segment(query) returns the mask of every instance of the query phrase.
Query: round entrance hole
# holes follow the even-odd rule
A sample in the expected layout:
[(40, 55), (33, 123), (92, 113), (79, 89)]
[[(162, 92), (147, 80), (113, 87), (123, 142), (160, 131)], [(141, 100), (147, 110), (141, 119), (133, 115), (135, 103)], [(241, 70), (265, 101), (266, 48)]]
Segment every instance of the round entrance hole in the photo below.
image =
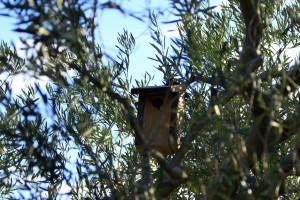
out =
[(161, 98), (156, 98), (152, 101), (152, 105), (158, 109), (160, 109), (160, 108), (163, 104), (163, 99)]

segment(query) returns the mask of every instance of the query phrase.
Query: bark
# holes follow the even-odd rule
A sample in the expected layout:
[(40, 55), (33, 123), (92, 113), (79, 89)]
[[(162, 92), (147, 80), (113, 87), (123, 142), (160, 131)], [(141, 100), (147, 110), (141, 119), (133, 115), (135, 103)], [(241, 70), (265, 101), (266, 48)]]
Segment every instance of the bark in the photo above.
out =
[(289, 176), (294, 174), (293, 170), (295, 165), (299, 164), (300, 158), (300, 149), (299, 147), (296, 151), (292, 152), (285, 157), (281, 162), (280, 167), (277, 167), (277, 166), (270, 170), (270, 173), (263, 178), (262, 179), (259, 184), (254, 190), (253, 194), (254, 194), (255, 199), (278, 199), (280, 195), (282, 195), (284, 188), (283, 183), (284, 185), (284, 180)]

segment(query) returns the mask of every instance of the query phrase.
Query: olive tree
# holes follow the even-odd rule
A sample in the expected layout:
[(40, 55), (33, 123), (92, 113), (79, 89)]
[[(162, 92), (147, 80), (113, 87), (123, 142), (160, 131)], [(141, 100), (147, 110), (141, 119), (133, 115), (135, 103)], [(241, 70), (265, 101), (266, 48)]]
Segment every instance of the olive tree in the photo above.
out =
[[(76, 0), (38, 1), (17, 1), (1, 0), (1, 15), (17, 18), (16, 31), (24, 34), (21, 40), (25, 56), (19, 57), (15, 49), (2, 42), (0, 51), (1, 73), (8, 77), (20, 74), (28, 74), (38, 79), (43, 76), (49, 80), (45, 86), (38, 84), (28, 86), (20, 95), (14, 97), (9, 79), (1, 79), (0, 146), (0, 196), (9, 199), (27, 198), (32, 199), (48, 198), (93, 199), (160, 199), (166, 197), (173, 199), (299, 199), (299, 161), (300, 157), (299, 134), (300, 127), (299, 98), (300, 71), (299, 58), (290, 56), (289, 52), (296, 52), (300, 41), (300, 1), (234, 0), (225, 1), (218, 7), (213, 6), (213, 2), (203, 0), (195, 1), (172, 0), (167, 11), (176, 19), (168, 22), (178, 25), (178, 36), (169, 41), (161, 32), (160, 13), (147, 9), (137, 13), (124, 9), (124, 3)], [(145, 138), (137, 116), (137, 97), (130, 94), (130, 88), (149, 86), (153, 77), (146, 72), (143, 79), (133, 81), (127, 70), (131, 67), (130, 56), (135, 46), (135, 39), (129, 30), (120, 30), (116, 55), (109, 55), (99, 44), (97, 34), (99, 22), (95, 16), (107, 9), (115, 9), (145, 23), (150, 22), (149, 30), (152, 35), (151, 45), (157, 51), (156, 55), (148, 55), (156, 64), (152, 70), (163, 73), (162, 85), (183, 84), (187, 91), (185, 105), (182, 137), (179, 150), (171, 155), (164, 156), (154, 149)], [(150, 160), (145, 160), (137, 151), (134, 144), (134, 138), (138, 138)]]

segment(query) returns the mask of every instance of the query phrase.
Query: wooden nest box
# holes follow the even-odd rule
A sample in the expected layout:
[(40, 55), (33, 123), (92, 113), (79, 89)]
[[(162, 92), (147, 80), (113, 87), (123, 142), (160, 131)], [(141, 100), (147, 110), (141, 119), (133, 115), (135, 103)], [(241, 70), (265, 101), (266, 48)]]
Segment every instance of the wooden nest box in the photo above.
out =
[[(138, 115), (139, 123), (143, 133), (145, 139), (151, 147), (157, 150), (161, 153), (165, 155), (174, 153), (178, 150), (180, 142), (180, 137), (182, 134), (182, 127), (184, 106), (185, 102), (184, 98), (185, 92), (185, 86), (181, 85), (171, 85), (167, 86), (154, 86), (139, 88), (133, 88), (131, 91), (132, 94), (139, 94), (138, 107)], [(137, 149), (141, 154), (143, 149), (141, 141), (136, 137), (135, 144)]]

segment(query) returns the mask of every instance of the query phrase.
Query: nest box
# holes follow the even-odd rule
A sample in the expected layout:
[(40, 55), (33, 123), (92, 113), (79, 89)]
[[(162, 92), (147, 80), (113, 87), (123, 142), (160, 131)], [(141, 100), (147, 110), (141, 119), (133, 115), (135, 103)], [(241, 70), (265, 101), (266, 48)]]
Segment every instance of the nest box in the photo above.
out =
[[(143, 133), (145, 139), (151, 147), (157, 150), (163, 154), (171, 154), (178, 150), (180, 142), (180, 137), (182, 134), (182, 126), (184, 106), (185, 100), (184, 101), (185, 90), (185, 86), (181, 85), (171, 85), (167, 86), (155, 86), (139, 88), (133, 88), (131, 91), (132, 94), (139, 94), (138, 107), (138, 115), (139, 123)], [(135, 144), (138, 151), (141, 152), (143, 148), (138, 138), (135, 139)]]

